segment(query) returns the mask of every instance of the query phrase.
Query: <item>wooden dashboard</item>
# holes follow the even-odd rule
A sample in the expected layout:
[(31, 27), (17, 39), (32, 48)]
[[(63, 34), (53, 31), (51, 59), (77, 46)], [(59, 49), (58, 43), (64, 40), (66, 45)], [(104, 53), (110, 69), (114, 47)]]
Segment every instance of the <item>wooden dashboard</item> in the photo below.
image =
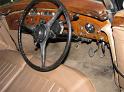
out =
[[(70, 10), (70, 7), (67, 8), (70, 15), (70, 19), (72, 20), (74, 16), (74, 15), (78, 15), (78, 19), (74, 21), (71, 21), (72, 25), (74, 31), (73, 32), (74, 35), (79, 36), (79, 37), (90, 38), (90, 39), (93, 39), (98, 41), (98, 40), (102, 40), (105, 41), (106, 43), (108, 43), (108, 38), (107, 35), (104, 33), (101, 30), (104, 26), (107, 25), (108, 22), (107, 19), (105, 19), (106, 18), (106, 13), (104, 12), (105, 8), (103, 6), (101, 7), (101, 4), (98, 3), (96, 3), (97, 7), (96, 6), (90, 6), (95, 9), (94, 10), (88, 10), (86, 11), (86, 9), (85, 10), (84, 9), (82, 9), (82, 6), (81, 9), (82, 9), (82, 11), (80, 9), (80, 6), (79, 9), (77, 9), (81, 11), (80, 13), (79, 11), (77, 12), (75, 10), (77, 10), (73, 7), (74, 9), (73, 10)], [(27, 4), (26, 2), (20, 2), (20, 4), (18, 3), (18, 4), (15, 4), (8, 7), (8, 11), (9, 9), (12, 9), (12, 12), (9, 15), (6, 16), (6, 18), (8, 25), (11, 30), (18, 30), (18, 25), (19, 25), (19, 19), (25, 6), (26, 7)], [(55, 6), (51, 6), (51, 5), (49, 5), (48, 3), (47, 4), (46, 3), (42, 7), (40, 6), (39, 5), (37, 7), (42, 9), (41, 9), (35, 12), (34, 16), (33, 14), (30, 15), (30, 13), (26, 19), (26, 22), (27, 24), (32, 24), (32, 21), (33, 23), (38, 23), (41, 20), (41, 18), (43, 18), (43, 17), (47, 19), (48, 18), (52, 17), (52, 16), (54, 16), (56, 9), (53, 9), (53, 7), (55, 8)], [(94, 30), (93, 32), (89, 32), (88, 29), (86, 28), (86, 26), (92, 26)], [(3, 8), (0, 8), (0, 11), (5, 12), (7, 11), (7, 7), (5, 8), (4, 6)], [(83, 2), (86, 1), (86, 2), (90, 0), (79, 0), (78, 3), (81, 3), (79, 1), (82, 1)], [(62, 0), (65, 4), (70, 2), (64, 2), (69, 0)], [(95, 5), (95, 2), (92, 2), (90, 1), (90, 4)], [(102, 14), (99, 13), (102, 11)], [(19, 6), (17, 8), (15, 6)], [(96, 12), (94, 13), (94, 11), (96, 10)], [(71, 4), (74, 4), (75, 2)], [(15, 8), (12, 8), (12, 7), (15, 7)], [(66, 7), (68, 6), (66, 5)], [(100, 9), (99, 11), (98, 9)], [(82, 14), (81, 12), (83, 12)], [(73, 0), (76, 1), (76, 0)], [(97, 8), (97, 11), (96, 8)], [(86, 5), (85, 6), (86, 7)], [(44, 6), (44, 8), (43, 7)], [(21, 7), (19, 8), (19, 7)], [(91, 12), (91, 11), (93, 11)], [(52, 7), (52, 8), (51, 7)], [(76, 7), (77, 8), (77, 7)], [(100, 7), (100, 8), (99, 7)], [(71, 8), (72, 9), (72, 8)], [(73, 10), (74, 10), (74, 11)], [(84, 12), (83, 11), (84, 11)], [(97, 13), (97, 14), (96, 13)], [(96, 14), (96, 15), (95, 15)], [(97, 16), (96, 16), (97, 15)], [(109, 31), (109, 30), (108, 31)]]

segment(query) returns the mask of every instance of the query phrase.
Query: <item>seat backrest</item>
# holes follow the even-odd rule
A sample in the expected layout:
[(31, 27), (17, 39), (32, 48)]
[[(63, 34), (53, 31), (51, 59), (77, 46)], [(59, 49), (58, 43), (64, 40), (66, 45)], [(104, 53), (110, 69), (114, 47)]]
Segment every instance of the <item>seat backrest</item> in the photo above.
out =
[(6, 26), (7, 25), (3, 23), (2, 19), (0, 19), (0, 50), (7, 49), (16, 50), (16, 47), (14, 43), (11, 38), (11, 37), (8, 32)]
[[(115, 15), (113, 21), (113, 26), (112, 24), (113, 28), (112, 26), (113, 30), (113, 35), (115, 43), (115, 45), (116, 55), (117, 59), (115, 63), (117, 63), (118, 68), (121, 73), (123, 74), (124, 72), (124, 55), (123, 57), (124, 53), (124, 20), (123, 22), (124, 18), (124, 10), (120, 10), (122, 11), (118, 11)], [(114, 78), (116, 78), (116, 82), (118, 83), (115, 83), (119, 85), (119, 87), (124, 88), (124, 78), (119, 75), (118, 75)]]

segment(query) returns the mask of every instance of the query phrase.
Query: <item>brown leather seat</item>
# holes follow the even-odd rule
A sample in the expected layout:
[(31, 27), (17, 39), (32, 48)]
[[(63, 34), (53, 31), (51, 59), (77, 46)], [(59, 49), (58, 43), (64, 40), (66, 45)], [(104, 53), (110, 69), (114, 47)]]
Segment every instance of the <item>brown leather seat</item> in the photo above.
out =
[[(8, 49), (9, 50), (13, 50), (17, 51), (17, 46), (16, 46), (18, 43), (18, 34), (17, 36), (18, 32), (19, 31), (11, 30), (11, 32), (8, 28), (7, 30), (6, 20), (2, 19), (4, 20), (0, 20), (0, 50), (4, 50)], [(34, 45), (33, 40), (31, 36), (32, 35), (28, 35), (24, 34), (23, 36), (24, 37), (22, 38), (27, 40), (23, 40), (24, 45), (23, 48), (24, 46), (24, 51), (27, 53), (33, 53), (35, 48), (35, 44), (34, 46), (33, 43)]]
[[(1, 50), (0, 53), (0, 92), (3, 92), (7, 87), (11, 85), (11, 83), (19, 74), (23, 69), (26, 64), (25, 63), (23, 59), (17, 51), (7, 50)], [(31, 56), (29, 56), (27, 57), (31, 58)]]
[[(3, 50), (1, 51), (0, 52), (0, 92), (95, 92), (95, 90), (89, 79), (83, 74), (78, 71), (75, 70), (66, 66), (62, 65), (60, 67), (53, 71), (45, 73), (38, 72), (28, 67), (24, 62), (22, 58), (18, 52), (14, 51), (7, 50)], [(36, 61), (40, 59), (34, 57), (34, 58), (31, 59), (34, 60)], [(31, 56), (29, 57), (31, 58)]]
[(0, 50), (7, 49), (16, 50), (16, 47), (9, 34), (6, 28), (4, 23), (0, 20)]

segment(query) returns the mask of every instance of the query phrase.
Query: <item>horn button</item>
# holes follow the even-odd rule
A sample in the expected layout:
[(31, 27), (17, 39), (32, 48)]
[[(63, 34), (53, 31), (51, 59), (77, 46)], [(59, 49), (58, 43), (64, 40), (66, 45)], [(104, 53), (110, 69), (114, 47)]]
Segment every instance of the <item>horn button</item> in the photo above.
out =
[(46, 37), (46, 28), (44, 24), (39, 24), (41, 25), (37, 25), (37, 27), (35, 29), (34, 34), (34, 38), (35, 42), (40, 43), (42, 43)]

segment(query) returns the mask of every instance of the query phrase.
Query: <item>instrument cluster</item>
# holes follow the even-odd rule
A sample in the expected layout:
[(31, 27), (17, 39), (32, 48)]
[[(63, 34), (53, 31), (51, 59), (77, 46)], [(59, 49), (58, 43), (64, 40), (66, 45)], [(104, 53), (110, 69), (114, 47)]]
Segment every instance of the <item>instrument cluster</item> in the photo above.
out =
[[(38, 10), (36, 9), (32, 9), (28, 14), (28, 15), (25, 20), (25, 24), (30, 25), (37, 25), (41, 19), (48, 20), (54, 16), (56, 11), (57, 10), (51, 9), (42, 9)], [(22, 12), (18, 12), (16, 13), (17, 12), (13, 13), (7, 16), (6, 17), (7, 22), (10, 29), (11, 30), (18, 30), (19, 23), (20, 19), (20, 17), (22, 14)]]
[(31, 16), (54, 16), (55, 14), (55, 10), (53, 9), (46, 9), (38, 10), (38, 11), (34, 9), (32, 9), (29, 13), (28, 15)]

